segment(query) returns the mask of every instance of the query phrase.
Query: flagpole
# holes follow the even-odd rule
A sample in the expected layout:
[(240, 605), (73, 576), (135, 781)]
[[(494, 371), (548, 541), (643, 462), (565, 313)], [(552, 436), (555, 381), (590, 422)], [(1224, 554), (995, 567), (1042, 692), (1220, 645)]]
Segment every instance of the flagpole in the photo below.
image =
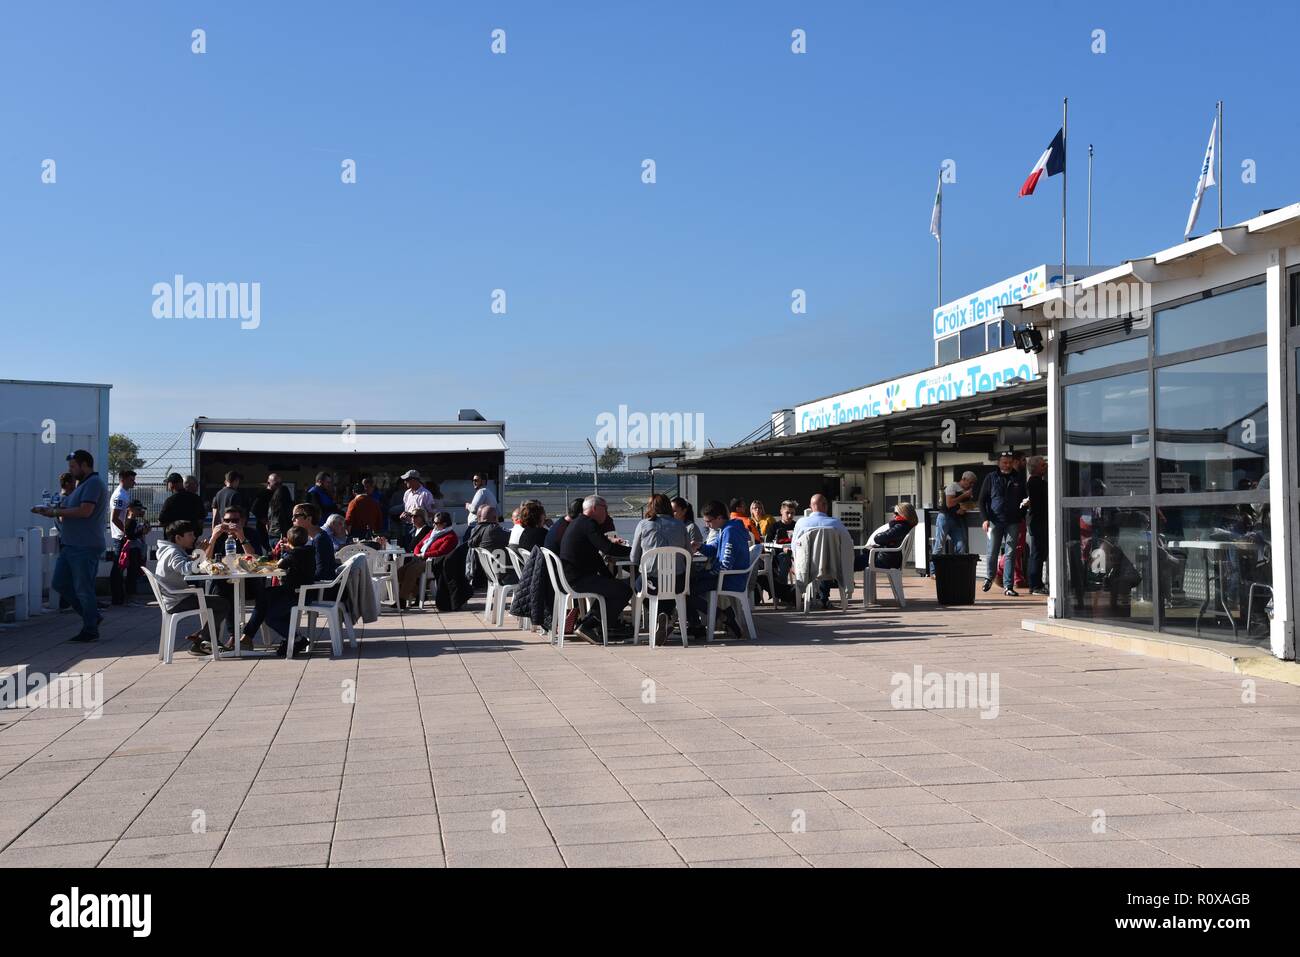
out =
[(1066, 243), (1067, 231), (1067, 217), (1066, 190), (1068, 171), (1068, 97), (1063, 99), (1062, 152), (1062, 203), (1061, 226), (1061, 277), (1062, 287), (1066, 284), (1067, 247)]
[[(942, 266), (943, 262), (942, 253), (942, 225), (940, 225), (937, 238), (938, 252), (937, 277), (937, 306), (943, 306), (942, 281)], [(938, 188), (938, 200), (940, 211), (942, 216), (942, 169), (940, 172)]]
[(1219, 100), (1217, 104), (1218, 115), (1217, 119), (1218, 141), (1217, 155), (1218, 167), (1218, 210), (1219, 230), (1223, 229), (1224, 184), (1223, 171), (1223, 101)]
[(1093, 167), (1093, 145), (1089, 143), (1088, 152), (1089, 159), (1088, 164), (1087, 205), (1087, 264), (1091, 266), (1092, 232), (1092, 189)]

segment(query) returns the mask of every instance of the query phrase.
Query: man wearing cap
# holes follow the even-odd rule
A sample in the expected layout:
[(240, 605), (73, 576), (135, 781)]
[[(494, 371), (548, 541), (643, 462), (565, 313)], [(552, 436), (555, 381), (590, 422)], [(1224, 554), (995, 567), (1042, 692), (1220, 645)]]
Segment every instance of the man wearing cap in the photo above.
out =
[(400, 478), (406, 483), (407, 489), (403, 495), (403, 511), (400, 516), (401, 521), (409, 525), (412, 521), (413, 514), (417, 508), (424, 508), (427, 515), (433, 515), (437, 509), (437, 505), (431, 492), (423, 483), (420, 473), (413, 469), (404, 473)]
[(205, 514), (201, 498), (196, 494), (186, 489), (183, 477), (178, 473), (173, 472), (166, 478), (166, 486), (170, 494), (163, 504), (159, 514), (159, 525), (164, 529), (176, 521), (190, 521), (198, 531), (203, 528)]
[(126, 527), (127, 515), (133, 497), (131, 491), (135, 484), (136, 472), (128, 467), (119, 472), (119, 485), (114, 491), (110, 500), (110, 529), (113, 558), (110, 573), (110, 585), (111, 601), (113, 605), (122, 605), (127, 601), (124, 580), (125, 570), (120, 567), (117, 557), (120, 553)]
[(1024, 482), (1013, 468), (1013, 453), (1005, 450), (999, 457), (998, 470), (987, 477), (981, 489), (979, 504), (984, 518), (983, 527), (989, 537), (989, 550), (986, 563), (986, 576), (982, 590), (987, 592), (993, 583), (999, 552), (1005, 556), (1004, 573), (1004, 595), (1016, 597), (1017, 593), (1013, 589), (1015, 565), (1014, 555), (1023, 513), (1021, 502), (1027, 497)]
[(472, 481), (475, 491), (470, 502), (464, 503), (468, 513), (468, 522), (472, 524), (476, 523), (481, 508), (485, 505), (491, 506), (493, 510), (499, 512), (499, 505), (493, 492), (487, 486), (486, 476), (481, 473), (477, 473), (472, 476)]
[(84, 449), (79, 449), (67, 456), (70, 472), (78, 481), (77, 487), (60, 508), (40, 507), (32, 509), (34, 513), (62, 520), (59, 552), (50, 586), (61, 595), (66, 596), (73, 610), (82, 615), (83, 629), (70, 640), (83, 642), (98, 641), (100, 616), (95, 597), (95, 584), (99, 562), (105, 553), (104, 531), (109, 507), (109, 493), (103, 480), (94, 469), (93, 455)]

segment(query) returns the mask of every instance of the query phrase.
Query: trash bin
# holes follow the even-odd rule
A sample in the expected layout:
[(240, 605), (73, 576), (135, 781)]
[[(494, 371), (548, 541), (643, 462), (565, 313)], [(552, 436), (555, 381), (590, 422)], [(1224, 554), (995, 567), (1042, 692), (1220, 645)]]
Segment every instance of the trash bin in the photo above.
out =
[(976, 572), (980, 556), (972, 554), (934, 554), (932, 558), (935, 571), (936, 599), (941, 605), (971, 605), (975, 604), (976, 584)]

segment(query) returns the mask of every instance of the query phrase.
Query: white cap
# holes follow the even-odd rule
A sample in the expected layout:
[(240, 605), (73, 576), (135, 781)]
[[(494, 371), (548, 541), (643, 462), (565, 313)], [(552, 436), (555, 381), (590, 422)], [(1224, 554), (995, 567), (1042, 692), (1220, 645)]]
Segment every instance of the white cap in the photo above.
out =
[(412, 469), (400, 476), (401, 480), (407, 480), (411, 479), (422, 480), (420, 475), (416, 470)]

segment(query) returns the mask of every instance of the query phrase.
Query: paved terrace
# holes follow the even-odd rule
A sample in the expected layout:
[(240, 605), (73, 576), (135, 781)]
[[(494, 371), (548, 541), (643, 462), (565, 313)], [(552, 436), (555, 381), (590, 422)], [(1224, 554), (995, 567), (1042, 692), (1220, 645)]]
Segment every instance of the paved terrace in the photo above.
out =
[[(0, 632), (0, 662), (42, 672), (103, 670), (107, 699), (101, 719), (52, 708), (0, 713), (0, 865), (196, 866), (757, 865), (794, 866), (1300, 866), (1300, 688), (1259, 679), (1256, 702), (1244, 703), (1241, 677), (1023, 632), (1019, 620), (1042, 612), (1038, 601), (983, 597), (974, 609), (944, 610), (927, 602), (930, 583), (909, 579), (910, 608), (799, 615), (758, 612), (760, 641), (656, 649), (567, 643), (562, 653), (525, 631), (487, 629), (477, 612), (388, 614), (368, 628), (360, 652), (340, 660), (212, 662), (180, 654), (169, 667), (156, 660), (158, 614), (151, 606), (111, 612), (98, 646), (65, 643), (76, 622), (58, 614)], [(891, 677), (917, 665), (927, 672), (986, 672), (999, 676), (1000, 711), (989, 721), (976, 710), (901, 710), (890, 707)], [(355, 705), (343, 701), (348, 681), (355, 681)]]

